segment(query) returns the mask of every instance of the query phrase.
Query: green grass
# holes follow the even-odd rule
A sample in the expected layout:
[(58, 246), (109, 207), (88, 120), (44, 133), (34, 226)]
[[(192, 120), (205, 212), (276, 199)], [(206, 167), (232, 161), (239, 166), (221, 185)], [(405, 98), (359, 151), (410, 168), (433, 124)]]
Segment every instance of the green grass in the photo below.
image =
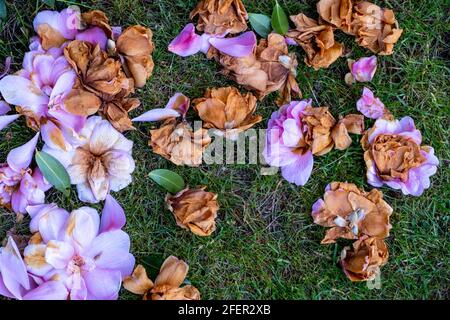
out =
[[(334, 151), (323, 157), (317, 157), (311, 179), (305, 187), (300, 188), (289, 184), (278, 175), (261, 177), (258, 165), (214, 165), (197, 168), (176, 167), (151, 151), (147, 145), (149, 124), (138, 125), (138, 131), (125, 134), (135, 142), (134, 153), (137, 164), (133, 184), (115, 195), (127, 212), (126, 230), (132, 239), (132, 251), (140, 264), (176, 254), (190, 264), (189, 281), (200, 289), (203, 299), (449, 299), (449, 265), (449, 163), (450, 159), (449, 130), (449, 21), (447, 0), (377, 0), (377, 4), (394, 9), (404, 34), (396, 46), (394, 55), (379, 58), (379, 69), (370, 87), (397, 117), (411, 115), (423, 134), (425, 143), (433, 146), (441, 162), (438, 172), (432, 179), (432, 186), (420, 198), (410, 197), (386, 188), (381, 189), (394, 210), (391, 235), (387, 240), (390, 252), (389, 263), (382, 269), (381, 290), (369, 290), (364, 283), (350, 283), (336, 263), (345, 241), (332, 245), (319, 245), (325, 229), (312, 223), (310, 212), (312, 203), (322, 195), (327, 182), (346, 180), (369, 190), (365, 177), (363, 154), (356, 137), (352, 146), (346, 151)], [(199, 97), (207, 87), (233, 84), (220, 75), (218, 65), (201, 55), (183, 59), (166, 51), (169, 42), (188, 21), (188, 15), (197, 0), (97, 0), (93, 1), (56, 1), (59, 9), (70, 3), (78, 3), (86, 8), (97, 8), (105, 11), (114, 25), (141, 24), (152, 28), (156, 45), (154, 74), (144, 89), (137, 92), (144, 105), (133, 116), (152, 108), (164, 106), (170, 96), (179, 91), (192, 98)], [(208, 238), (200, 238), (177, 227), (171, 213), (164, 208), (164, 192), (148, 178), (148, 173), (155, 168), (167, 168), (178, 172), (191, 186), (204, 185), (218, 194), (221, 206), (215, 234)], [(356, 111), (355, 102), (359, 98), (363, 85), (346, 86), (343, 79), (347, 69), (345, 57), (340, 59), (328, 69), (317, 72), (303, 64), (303, 51), (295, 49), (299, 57), (299, 82), (305, 98), (311, 97), (316, 105), (328, 105), (335, 117)], [(33, 34), (31, 23), (36, 12), (44, 8), (40, 1), (8, 1), (9, 18), (0, 35), (0, 59), (14, 56), (13, 70), (19, 70), (29, 37)], [(8, 150), (24, 143), (33, 133), (19, 121), (0, 133), (0, 162), (5, 160)], [(281, 0), (280, 4), (290, 14), (304, 13), (316, 18), (315, 1)], [(28, 219), (17, 225), (14, 216), (0, 209), (0, 240), (13, 226), (17, 232), (27, 233)], [(59, 192), (51, 191), (47, 198), (70, 210), (83, 205), (76, 200), (75, 191), (68, 200)], [(270, 14), (274, 0), (244, 1), (249, 12)], [(258, 112), (266, 119), (256, 127), (264, 128), (271, 113), (276, 109), (274, 94), (258, 105)], [(351, 38), (338, 31), (337, 38), (353, 51), (352, 57), (369, 56), (370, 52), (357, 46)], [(121, 299), (139, 298), (123, 291)]]

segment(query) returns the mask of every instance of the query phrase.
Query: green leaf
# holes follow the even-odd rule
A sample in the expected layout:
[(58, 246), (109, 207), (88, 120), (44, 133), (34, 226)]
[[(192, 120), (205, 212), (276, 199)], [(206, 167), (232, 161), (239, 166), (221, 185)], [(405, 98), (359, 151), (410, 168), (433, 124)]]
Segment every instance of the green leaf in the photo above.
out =
[(184, 188), (185, 184), (183, 178), (175, 172), (169, 170), (163, 169), (157, 169), (150, 172), (149, 177), (159, 185), (165, 189), (170, 193), (174, 194), (180, 191)]
[(53, 8), (54, 8), (55, 4), (55, 0), (42, 0), (43, 3)]
[(56, 159), (52, 156), (44, 152), (40, 151), (36, 151), (35, 159), (38, 166), (46, 180), (51, 184), (58, 190), (62, 192), (66, 195), (70, 194), (69, 193), (70, 183), (70, 178), (66, 170), (62, 164)]
[(263, 14), (261, 14), (249, 13), (249, 20), (252, 27), (255, 31), (257, 33), (263, 38), (267, 38), (268, 34), (272, 31), (271, 20), (271, 18)]
[(279, 4), (277, 0), (273, 10), (271, 23), (274, 30), (278, 33), (282, 35), (284, 35), (288, 32), (289, 28), (289, 23), (287, 15)]
[(7, 16), (7, 10), (5, 0), (0, 0), (0, 19), (5, 19)]

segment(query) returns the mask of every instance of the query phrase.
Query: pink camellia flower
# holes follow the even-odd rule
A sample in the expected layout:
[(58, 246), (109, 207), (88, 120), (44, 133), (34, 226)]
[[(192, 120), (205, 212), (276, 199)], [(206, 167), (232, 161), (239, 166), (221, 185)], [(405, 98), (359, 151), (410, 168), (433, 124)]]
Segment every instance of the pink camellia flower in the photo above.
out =
[(171, 52), (183, 57), (193, 55), (201, 51), (206, 54), (211, 46), (228, 55), (235, 57), (245, 57), (252, 53), (256, 45), (256, 35), (252, 32), (246, 32), (236, 37), (225, 38), (226, 34), (216, 36), (209, 34), (202, 34), (201, 36), (196, 34), (194, 25), (190, 22), (169, 45), (168, 50)]
[(413, 119), (409, 117), (405, 117), (400, 120), (394, 120), (378, 119), (372, 128), (366, 132), (361, 142), (365, 152), (364, 157), (367, 168), (367, 177), (369, 184), (376, 187), (380, 187), (385, 184), (394, 189), (400, 189), (406, 195), (420, 196), (425, 190), (430, 187), (430, 177), (436, 173), (439, 162), (438, 158), (434, 154), (434, 149), (429, 146), (421, 146), (422, 138), (420, 131), (416, 129)]
[(0, 165), (0, 206), (11, 208), (15, 213), (20, 214), (26, 213), (26, 207), (29, 205), (43, 204), (45, 200), (45, 193), (51, 186), (46, 182), (38, 168), (33, 171), (29, 167), (32, 160), (39, 136), (37, 133), (34, 138), (22, 146), (14, 149), (10, 151), (7, 157), (7, 163)]
[(350, 85), (356, 81), (361, 82), (369, 82), (372, 80), (377, 69), (377, 56), (372, 56), (370, 57), (365, 57), (361, 58), (356, 61), (349, 59), (348, 64), (351, 72), (346, 75), (345, 79), (346, 83)]
[(384, 104), (379, 98), (375, 97), (373, 92), (369, 88), (364, 87), (362, 96), (357, 102), (357, 110), (362, 113), (365, 117), (373, 119), (378, 119), (384, 116), (387, 112)]
[(30, 46), (31, 51), (25, 54), (23, 68), (15, 75), (9, 75), (0, 80), (0, 92), (9, 104), (17, 106), (17, 110), (27, 118), (27, 124), (36, 131), (41, 131), (43, 140), (48, 144), (56, 148), (67, 150), (72, 148), (72, 144), (77, 140), (77, 133), (83, 128), (86, 117), (72, 114), (65, 110), (64, 99), (71, 90), (76, 79), (76, 75), (62, 54), (62, 48), (52, 48), (47, 51), (43, 50), (38, 40), (34, 39)]
[(43, 150), (58, 159), (66, 168), (71, 179), (71, 183), (77, 185), (79, 199), (84, 202), (95, 203), (105, 199), (107, 195), (110, 191), (120, 191), (131, 183), (132, 179), (131, 174), (135, 168), (135, 163), (132, 157), (132, 152), (133, 142), (127, 139), (119, 132), (107, 121), (98, 116), (92, 116), (87, 121), (85, 127), (81, 130), (80, 135), (83, 138), (77, 147), (67, 151), (60, 149), (54, 148), (50, 145), (44, 145)]
[(180, 116), (185, 117), (190, 105), (190, 100), (186, 96), (181, 93), (176, 93), (169, 101), (165, 108), (158, 108), (152, 109), (137, 117), (131, 120), (134, 122), (148, 122), (159, 121), (174, 117), (178, 117)]
[(30, 300), (78, 300), (117, 299), (122, 280), (132, 272), (135, 260), (130, 251), (130, 238), (122, 229), (126, 221), (125, 215), (123, 210), (116, 200), (108, 196), (100, 219), (97, 211), (88, 207), (84, 207), (69, 213), (53, 204), (30, 206), (26, 209), (31, 216), (30, 229), (34, 234), (23, 253), (23, 259), (13, 240), (9, 238), (7, 247), (1, 249), (0, 256), (0, 294), (12, 298)]

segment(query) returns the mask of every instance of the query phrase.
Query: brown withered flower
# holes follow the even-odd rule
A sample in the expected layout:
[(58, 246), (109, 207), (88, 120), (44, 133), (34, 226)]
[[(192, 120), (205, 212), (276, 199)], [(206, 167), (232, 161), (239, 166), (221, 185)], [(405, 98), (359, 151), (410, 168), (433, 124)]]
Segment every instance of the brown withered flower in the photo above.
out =
[(334, 26), (349, 34), (353, 34), (352, 27), (352, 21), (353, 5), (352, 0), (320, 0), (317, 4), (317, 10), (319, 14), (321, 19)]
[(123, 31), (123, 32), (118, 38), (116, 44), (117, 53), (123, 57), (125, 62), (125, 71), (127, 72), (128, 76), (133, 78), (135, 86), (139, 88), (143, 87), (152, 74), (154, 68), (154, 64), (152, 56), (154, 49), (154, 45), (152, 41), (153, 34), (151, 30), (142, 26), (137, 25), (129, 27)]
[(321, 243), (324, 244), (335, 243), (337, 238), (353, 239), (357, 239), (365, 235), (382, 239), (388, 237), (391, 228), (390, 221), (390, 216), (392, 213), (392, 209), (383, 199), (382, 193), (376, 189), (372, 189), (369, 193), (359, 188), (353, 183), (333, 182), (327, 186), (323, 199), (319, 199), (313, 206), (312, 211), (312, 216), (316, 224), (329, 228)]
[(358, 44), (363, 47), (367, 48), (373, 52), (382, 55), (391, 55), (395, 44), (399, 39), (403, 31), (404, 30), (398, 28), (398, 24), (393, 11), (389, 9), (382, 8), (370, 2), (364, 1), (354, 6), (353, 23), (352, 21), (353, 31), (356, 35)]
[(342, 56), (344, 47), (341, 43), (335, 41), (333, 28), (329, 25), (322, 25), (301, 13), (298, 15), (290, 17), (297, 28), (288, 32), (287, 36), (297, 42), (304, 50), (306, 54), (305, 63), (317, 70), (321, 68), (327, 68), (341, 56)]
[(204, 128), (215, 128), (216, 132), (230, 139), (235, 139), (239, 133), (244, 131), (250, 128), (262, 120), (262, 117), (252, 114), (256, 111), (257, 99), (253, 94), (249, 93), (242, 95), (236, 87), (224, 87), (220, 88), (208, 89), (205, 93), (204, 97), (193, 101), (194, 107), (200, 117), (204, 122)]
[(248, 89), (256, 92), (257, 97), (261, 100), (267, 95), (276, 91), (280, 91), (281, 97), (277, 100), (277, 104), (281, 105), (291, 101), (291, 95), (300, 95), (300, 90), (297, 83), (296, 78), (297, 59), (295, 54), (289, 54), (287, 45), (284, 37), (278, 34), (273, 33), (268, 36), (268, 39), (261, 39), (254, 53), (242, 58), (238, 58), (223, 54), (212, 47), (208, 53), (208, 57), (216, 59), (223, 67), (222, 73)]
[(217, 200), (217, 194), (205, 191), (206, 187), (191, 189), (187, 188), (174, 195), (167, 195), (166, 199), (166, 203), (169, 209), (174, 215), (178, 226), (189, 230), (195, 234), (201, 236), (209, 236), (215, 231), (216, 227), (215, 221), (219, 207)]
[(151, 138), (149, 143), (154, 152), (169, 160), (176, 165), (199, 166), (202, 162), (203, 152), (211, 142), (211, 139), (208, 134), (206, 129), (201, 128), (194, 132), (189, 124), (185, 122), (178, 123), (175, 118), (170, 118), (165, 121), (160, 128), (156, 129), (150, 131)]
[(239, 33), (247, 30), (247, 25), (248, 15), (244, 5), (241, 0), (201, 0), (190, 14), (190, 19), (193, 20), (198, 14), (197, 30), (214, 35), (222, 35), (226, 33), (233, 34)]
[(165, 260), (160, 269), (160, 271), (154, 283), (148, 278), (145, 268), (141, 265), (138, 265), (131, 276), (126, 277), (124, 280), (124, 288), (135, 294), (142, 295), (144, 300), (200, 300), (200, 293), (194, 286), (188, 285), (180, 287), (185, 279), (189, 269), (189, 266), (183, 261), (173, 256), (170, 256)]
[(134, 129), (132, 122), (128, 115), (131, 111), (139, 107), (141, 103), (139, 99), (135, 98), (122, 97), (121, 98), (119, 94), (109, 101), (104, 101), (99, 111), (103, 118), (109, 121), (117, 131), (122, 132)]
[(384, 240), (373, 237), (364, 236), (353, 243), (353, 248), (345, 247), (341, 253), (340, 263), (345, 273), (350, 280), (354, 282), (372, 280), (379, 271), (382, 266), (386, 264), (389, 256), (388, 248), (384, 241)]

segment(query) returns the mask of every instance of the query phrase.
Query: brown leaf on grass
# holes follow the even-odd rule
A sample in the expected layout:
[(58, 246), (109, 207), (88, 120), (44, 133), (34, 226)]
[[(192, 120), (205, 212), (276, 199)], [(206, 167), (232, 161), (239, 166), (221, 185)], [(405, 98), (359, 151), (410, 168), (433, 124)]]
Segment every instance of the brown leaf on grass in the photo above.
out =
[(143, 87), (148, 79), (149, 79), (153, 71), (154, 65), (152, 54), (154, 50), (154, 45), (152, 41), (153, 34), (150, 29), (139, 25), (127, 28), (119, 37), (117, 40), (116, 45), (117, 52), (124, 58), (126, 68), (125, 69), (128, 75), (134, 78), (135, 86), (139, 88)]
[(217, 218), (217, 212), (219, 208), (217, 201), (217, 194), (205, 191), (206, 187), (194, 189), (187, 188), (174, 195), (168, 195), (166, 198), (166, 202), (169, 209), (174, 215), (178, 226), (189, 230), (195, 234), (201, 236), (209, 236), (215, 231), (216, 227), (215, 219)]
[(373, 279), (379, 271), (382, 266), (386, 264), (389, 256), (387, 245), (385, 244), (384, 240), (373, 237), (364, 236), (353, 243), (353, 248), (345, 247), (342, 252), (341, 255), (340, 263), (345, 273), (350, 280), (354, 282), (361, 281), (365, 281)]
[(197, 15), (198, 17), (197, 30), (210, 34), (217, 35), (222, 35), (226, 33), (233, 34), (239, 33), (247, 30), (247, 25), (248, 15), (244, 5), (241, 0), (201, 0), (190, 14), (190, 19), (193, 20)]
[(250, 128), (262, 120), (262, 116), (257, 116), (253, 114), (256, 110), (257, 100), (253, 94), (249, 93), (242, 95), (236, 87), (224, 87), (220, 88), (208, 89), (205, 93), (204, 97), (193, 101), (194, 107), (200, 117), (204, 122), (204, 128), (214, 128), (226, 137), (231, 139), (236, 138), (238, 134)]
[(208, 134), (206, 129), (201, 128), (194, 132), (190, 126), (185, 122), (177, 123), (176, 119), (172, 118), (165, 121), (159, 129), (151, 130), (150, 133), (151, 137), (150, 144), (154, 152), (169, 160), (176, 165), (199, 166), (202, 162), (203, 152), (211, 142), (211, 139)]

